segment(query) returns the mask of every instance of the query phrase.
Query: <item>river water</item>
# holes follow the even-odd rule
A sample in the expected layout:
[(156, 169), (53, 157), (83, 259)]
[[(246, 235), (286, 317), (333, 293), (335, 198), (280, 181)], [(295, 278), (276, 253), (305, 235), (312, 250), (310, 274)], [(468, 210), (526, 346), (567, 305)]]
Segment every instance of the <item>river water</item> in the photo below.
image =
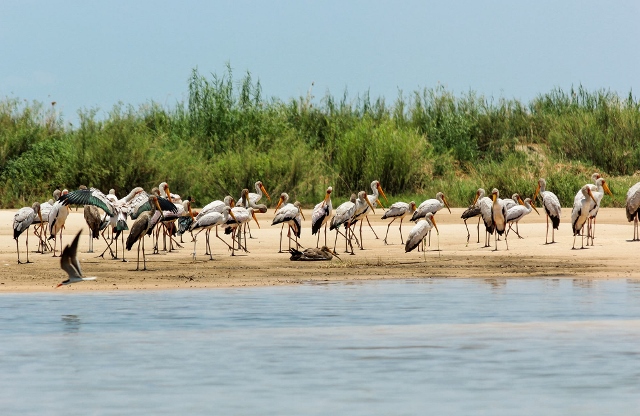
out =
[(420, 414), (497, 415), (638, 414), (640, 407), (640, 280), (575, 280), (565, 279), (435, 279), (313, 284), (295, 286), (231, 289), (79, 293), (7, 294), (0, 297), (0, 415), (69, 415), (174, 414), (205, 415), (413, 415)]

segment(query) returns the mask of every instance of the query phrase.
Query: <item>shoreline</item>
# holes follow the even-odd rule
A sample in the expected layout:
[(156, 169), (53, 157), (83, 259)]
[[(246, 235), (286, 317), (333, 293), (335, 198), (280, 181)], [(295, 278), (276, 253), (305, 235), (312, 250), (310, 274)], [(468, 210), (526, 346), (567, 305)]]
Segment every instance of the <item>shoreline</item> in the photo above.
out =
[[(640, 278), (637, 256), (638, 245), (629, 241), (633, 234), (632, 223), (627, 222), (623, 208), (602, 208), (598, 216), (595, 245), (584, 250), (571, 250), (570, 209), (564, 208), (560, 228), (556, 233), (556, 244), (544, 245), (546, 220), (544, 215), (530, 214), (521, 221), (520, 230), (525, 239), (518, 239), (514, 233), (510, 234), (508, 252), (503, 241), (498, 242), (499, 252), (476, 243), (476, 219), (468, 220), (471, 239), (466, 247), (466, 230), (460, 216), (464, 209), (455, 207), (450, 215), (447, 210), (438, 212), (436, 219), (440, 232), (439, 238), (433, 234), (431, 250), (439, 246), (441, 251), (413, 252), (405, 253), (398, 234), (397, 220), (389, 230), (389, 246), (382, 242), (388, 223), (380, 219), (383, 212), (380, 208), (369, 218), (380, 239), (376, 240), (368, 225), (363, 226), (365, 250), (355, 249), (356, 256), (342, 253), (340, 238), (336, 249), (342, 261), (335, 259), (330, 262), (290, 262), (288, 253), (278, 253), (280, 227), (269, 226), (274, 213), (257, 215), (262, 228), (252, 227), (254, 238), (247, 241), (250, 252), (232, 257), (219, 240), (211, 238), (214, 261), (204, 255), (205, 241), (203, 233), (198, 240), (198, 256), (195, 264), (191, 259), (193, 248), (190, 235), (185, 235), (183, 247), (171, 253), (147, 254), (148, 271), (135, 272), (136, 247), (126, 254), (127, 261), (96, 258), (106, 246), (103, 240), (94, 240), (94, 254), (87, 253), (88, 233), (81, 210), (71, 210), (63, 236), (63, 245), (69, 244), (77, 230), (84, 228), (79, 247), (79, 257), (84, 274), (98, 277), (98, 281), (81, 283), (55, 288), (57, 284), (66, 278), (66, 273), (60, 269), (59, 258), (52, 258), (52, 253), (35, 254), (36, 240), (30, 227), (30, 264), (18, 265), (11, 225), (16, 210), (0, 210), (0, 293), (39, 292), (81, 292), (90, 291), (249, 287), (298, 284), (310, 282), (336, 282), (389, 279), (438, 278), (568, 278), (595, 279)], [(306, 210), (300, 242), (305, 247), (315, 247), (316, 237), (310, 234), (311, 210)], [(405, 219), (403, 223), (403, 237), (407, 236), (413, 224)], [(21, 257), (24, 261), (25, 236), (24, 232), (19, 241)], [(327, 232), (327, 243), (332, 246), (335, 232)], [(480, 225), (482, 242), (484, 226)], [(287, 247), (286, 234), (282, 246)]]

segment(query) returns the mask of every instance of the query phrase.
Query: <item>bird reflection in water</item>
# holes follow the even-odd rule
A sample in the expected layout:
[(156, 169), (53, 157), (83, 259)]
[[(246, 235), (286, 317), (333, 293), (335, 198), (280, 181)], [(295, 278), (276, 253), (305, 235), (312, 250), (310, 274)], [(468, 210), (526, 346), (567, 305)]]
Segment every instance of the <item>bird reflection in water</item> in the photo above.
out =
[(62, 315), (63, 328), (65, 333), (73, 334), (79, 332), (81, 322), (79, 317), (76, 315)]

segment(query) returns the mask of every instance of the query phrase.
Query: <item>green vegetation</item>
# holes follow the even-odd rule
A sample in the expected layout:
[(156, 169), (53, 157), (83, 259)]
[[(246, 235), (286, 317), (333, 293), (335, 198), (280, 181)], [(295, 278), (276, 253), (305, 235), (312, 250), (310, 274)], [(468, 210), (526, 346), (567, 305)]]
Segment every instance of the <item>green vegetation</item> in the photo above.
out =
[(627, 188), (638, 180), (636, 172), (640, 167), (640, 104), (631, 94), (625, 99), (609, 91), (554, 90), (525, 104), (515, 100), (493, 100), (471, 93), (455, 96), (441, 87), (400, 95), (391, 106), (382, 99), (372, 100), (368, 94), (351, 99), (345, 94), (339, 99), (327, 94), (317, 105), (310, 96), (285, 101), (262, 97), (261, 86), (247, 73), (238, 85), (229, 67), (224, 75), (203, 76), (195, 69), (188, 82), (189, 100), (169, 109), (153, 103), (136, 108), (119, 104), (105, 117), (98, 118), (96, 110), (80, 111), (78, 127), (67, 125), (55, 107), (8, 98), (0, 102), (0, 202), (4, 208), (21, 206), (48, 199), (56, 186), (74, 189), (83, 184), (107, 191), (114, 187), (121, 196), (135, 186), (150, 188), (166, 180), (174, 192), (195, 197), (198, 206), (228, 194), (238, 197), (241, 187), (253, 188), (253, 183), (260, 178), (273, 196), (285, 191), (308, 206), (321, 200), (327, 185), (333, 185), (335, 206), (353, 192), (368, 188), (372, 179), (379, 179), (391, 201), (413, 199), (418, 203), (443, 190), (452, 206), (468, 206), (477, 187), (496, 188), (509, 197), (514, 191), (531, 197), (539, 177), (546, 177), (549, 189), (557, 194), (564, 205), (571, 205), (575, 194), (596, 170), (608, 178), (615, 199), (604, 198), (604, 206), (622, 206)]

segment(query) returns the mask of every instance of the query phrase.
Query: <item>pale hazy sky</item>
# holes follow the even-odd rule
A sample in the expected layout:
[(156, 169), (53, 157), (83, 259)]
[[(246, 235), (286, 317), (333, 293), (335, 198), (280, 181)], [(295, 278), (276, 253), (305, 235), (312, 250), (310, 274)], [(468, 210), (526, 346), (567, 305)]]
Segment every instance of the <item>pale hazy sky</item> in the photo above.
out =
[(136, 105), (153, 100), (170, 106), (186, 97), (188, 76), (195, 66), (203, 74), (223, 74), (229, 61), (238, 81), (247, 70), (262, 83), (264, 95), (286, 100), (306, 94), (311, 82), (315, 82), (314, 95), (319, 100), (327, 91), (339, 97), (347, 87), (351, 97), (369, 90), (372, 97), (384, 96), (391, 104), (401, 88), (405, 93), (442, 84), (457, 95), (471, 89), (488, 96), (528, 100), (555, 87), (569, 88), (580, 83), (589, 89), (607, 88), (624, 94), (640, 90), (640, 2), (636, 1), (381, 1), (137, 1), (133, 0), (85, 1), (51, 1), (1, 0), (0, 5), (0, 95), (44, 102), (56, 101), (67, 120), (75, 119), (78, 108), (97, 108), (108, 111), (117, 101)]

